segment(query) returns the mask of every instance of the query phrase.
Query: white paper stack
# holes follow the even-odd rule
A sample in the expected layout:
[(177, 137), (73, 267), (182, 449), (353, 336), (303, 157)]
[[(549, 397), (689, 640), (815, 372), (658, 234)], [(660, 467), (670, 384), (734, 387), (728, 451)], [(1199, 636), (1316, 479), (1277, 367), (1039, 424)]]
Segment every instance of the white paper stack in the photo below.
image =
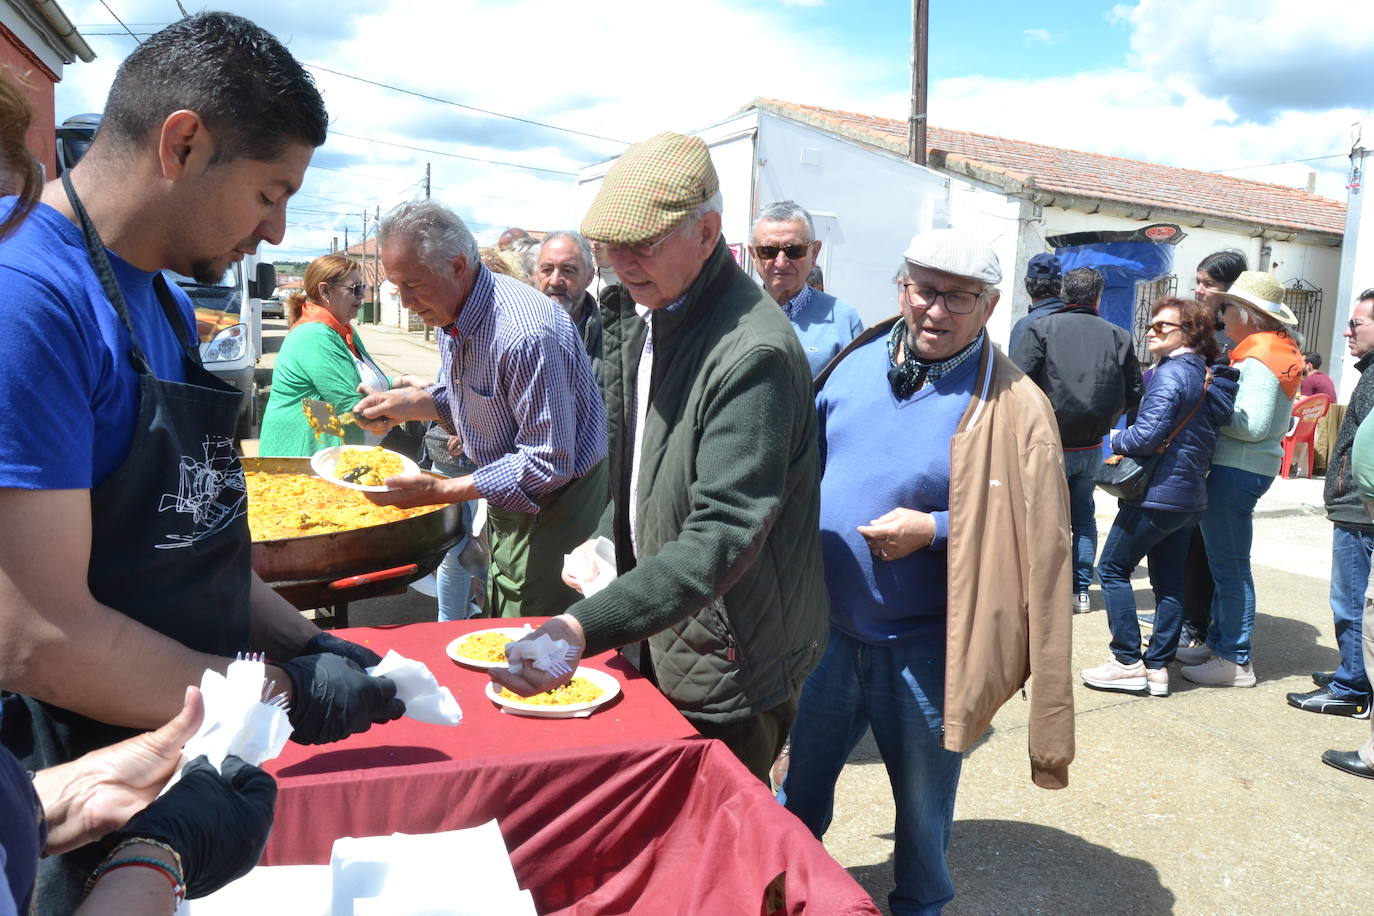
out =
[(330, 866), (260, 867), (208, 897), (184, 903), (175, 916), (216, 916), (249, 913), (289, 913), (302, 916), (536, 916), (532, 896), (518, 886), (500, 830), (494, 820), (474, 828), (427, 835), (399, 835), (336, 839)]

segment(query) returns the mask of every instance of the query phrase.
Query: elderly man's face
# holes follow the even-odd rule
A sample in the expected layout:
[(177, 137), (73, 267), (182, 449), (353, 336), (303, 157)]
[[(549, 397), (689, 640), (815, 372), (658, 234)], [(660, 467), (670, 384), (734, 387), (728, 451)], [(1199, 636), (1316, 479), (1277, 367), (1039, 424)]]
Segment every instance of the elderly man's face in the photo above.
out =
[(980, 294), (984, 288), (981, 281), (912, 265), (909, 277), (901, 283), (913, 286), (907, 291), (900, 283), (898, 287), (899, 308), (908, 328), (908, 345), (918, 358), (928, 361), (948, 359), (973, 341), (984, 327), (999, 299), (996, 291), (978, 299), (968, 314), (957, 314), (948, 308), (945, 297), (939, 296), (927, 307), (921, 307), (917, 290)]
[(558, 303), (572, 314), (581, 302), (584, 293), (593, 278), (593, 272), (584, 262), (580, 247), (571, 238), (559, 237), (543, 244), (541, 249), (536, 270), (535, 282), (540, 291)]
[[(759, 221), (755, 228), (751, 250), (756, 268), (769, 295), (782, 306), (800, 293), (805, 284), (807, 276), (814, 264), (822, 243), (810, 239), (805, 222), (800, 220), (782, 221)], [(804, 253), (798, 260), (792, 260), (783, 249), (804, 246)], [(757, 251), (760, 246), (780, 249), (772, 259), (766, 259)]]
[(719, 213), (708, 212), (694, 226), (686, 227), (680, 224), (653, 244), (649, 253), (636, 254), (633, 249), (639, 247), (608, 244), (606, 248), (610, 264), (635, 303), (654, 309), (667, 307), (683, 294), (696, 278), (712, 252), (720, 233), (721, 217)]
[(467, 278), (467, 261), (462, 255), (455, 255), (447, 271), (436, 272), (421, 261), (414, 243), (404, 238), (385, 241), (381, 247), (381, 257), (387, 276), (398, 288), (402, 305), (416, 314), (430, 327), (444, 327), (455, 320), (467, 295), (470, 283)]

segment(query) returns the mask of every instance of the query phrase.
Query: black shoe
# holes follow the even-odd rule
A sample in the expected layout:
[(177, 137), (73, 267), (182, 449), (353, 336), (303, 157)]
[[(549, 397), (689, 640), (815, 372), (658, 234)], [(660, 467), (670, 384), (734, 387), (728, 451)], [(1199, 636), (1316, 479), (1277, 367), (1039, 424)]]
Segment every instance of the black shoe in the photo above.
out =
[(1354, 751), (1347, 752), (1328, 750), (1321, 755), (1322, 762), (1345, 773), (1367, 779), (1374, 779), (1374, 769), (1364, 762), (1359, 753)]
[(1313, 672), (1311, 676), (1312, 682), (1319, 688), (1324, 689), (1328, 687), (1334, 678), (1335, 672)]
[(1302, 710), (1361, 719), (1368, 719), (1370, 715), (1370, 700), (1369, 696), (1339, 697), (1331, 693), (1328, 687), (1305, 693), (1287, 693), (1287, 702), (1292, 706)]

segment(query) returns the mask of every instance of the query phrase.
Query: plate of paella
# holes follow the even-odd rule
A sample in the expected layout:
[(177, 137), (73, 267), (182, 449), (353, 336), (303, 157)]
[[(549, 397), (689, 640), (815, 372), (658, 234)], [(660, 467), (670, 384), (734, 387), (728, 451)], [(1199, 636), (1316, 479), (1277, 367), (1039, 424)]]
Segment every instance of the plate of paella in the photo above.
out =
[(570, 681), (563, 686), (528, 697), (521, 697), (490, 681), (486, 687), (486, 695), (506, 712), (524, 716), (544, 718), (568, 718), (589, 716), (598, 708), (614, 699), (620, 692), (620, 684), (613, 675), (593, 668), (578, 667)]
[(446, 654), (455, 661), (469, 667), (483, 669), (506, 666), (505, 645), (529, 635), (533, 628), (503, 627), (494, 627), (476, 631), (454, 639), (446, 647)]
[(383, 481), (390, 477), (405, 474), (419, 474), (420, 470), (414, 461), (403, 455), (377, 446), (341, 445), (317, 451), (310, 459), (311, 468), (322, 478), (336, 485), (366, 492), (389, 492)]

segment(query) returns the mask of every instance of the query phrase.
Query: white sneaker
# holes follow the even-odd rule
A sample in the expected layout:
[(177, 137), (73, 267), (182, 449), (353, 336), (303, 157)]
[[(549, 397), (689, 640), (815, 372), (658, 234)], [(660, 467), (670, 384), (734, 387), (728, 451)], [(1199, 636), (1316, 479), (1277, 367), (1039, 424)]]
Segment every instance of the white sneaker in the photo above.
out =
[(1251, 664), (1240, 665), (1219, 656), (1214, 656), (1200, 664), (1182, 667), (1179, 672), (1185, 679), (1201, 685), (1225, 687), (1254, 687), (1257, 681)]
[(1088, 593), (1085, 591), (1076, 594), (1073, 599), (1072, 610), (1074, 614), (1082, 614), (1090, 611), (1090, 602)]
[(1169, 696), (1169, 674), (1167, 668), (1152, 669), (1146, 667), (1145, 675), (1150, 696), (1165, 697)]
[(1195, 666), (1203, 663), (1215, 656), (1214, 649), (1205, 644), (1195, 647), (1179, 647), (1176, 651), (1174, 659), (1182, 665), (1189, 666)]
[(1138, 660), (1131, 665), (1123, 665), (1113, 656), (1103, 664), (1095, 668), (1085, 669), (1081, 672), (1081, 677), (1086, 685), (1103, 690), (1130, 692), (1140, 692), (1145, 690), (1147, 686), (1146, 670), (1142, 662)]

